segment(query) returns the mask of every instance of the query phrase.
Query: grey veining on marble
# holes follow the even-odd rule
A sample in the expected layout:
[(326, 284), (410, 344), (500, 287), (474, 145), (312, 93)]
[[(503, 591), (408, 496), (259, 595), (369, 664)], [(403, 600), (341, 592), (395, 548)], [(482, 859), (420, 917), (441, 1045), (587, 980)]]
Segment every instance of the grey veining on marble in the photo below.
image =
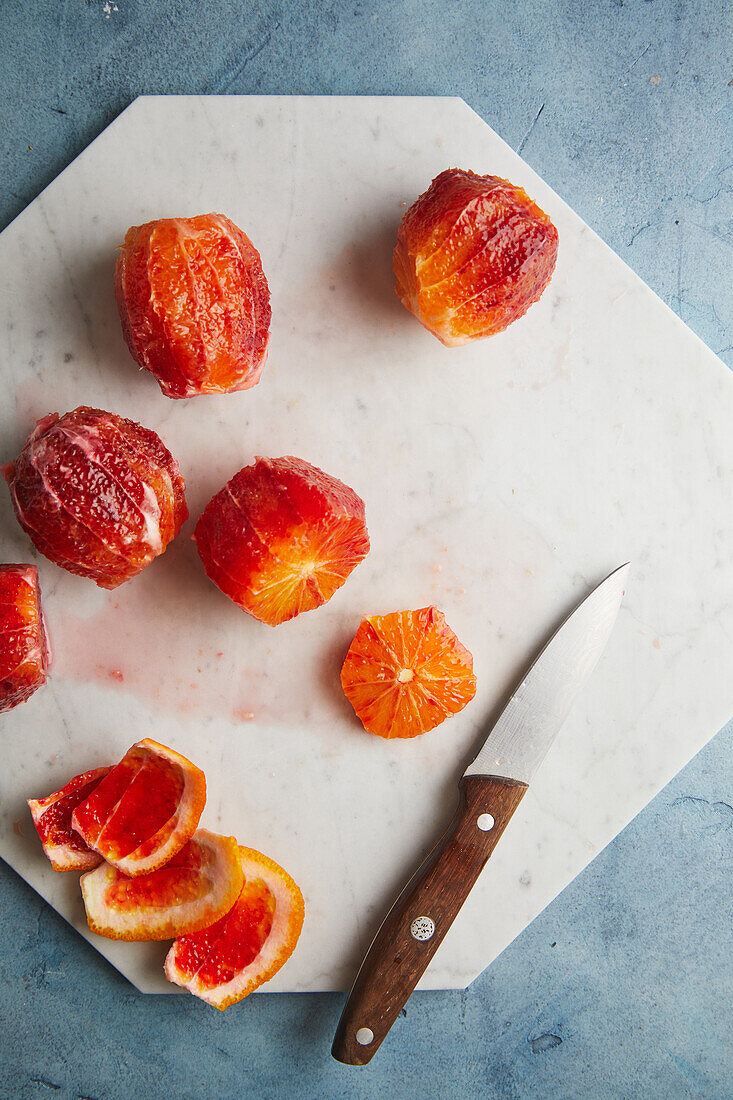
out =
[[(384, 907), (451, 810), (456, 781), (486, 720), (558, 618), (616, 563), (633, 560), (629, 591), (611, 642), (488, 868), (427, 973), (423, 987), (463, 987), (523, 929), (728, 718), (731, 712), (733, 384), (722, 364), (463, 102), (455, 99), (181, 98), (139, 99), (0, 236), (0, 368), (9, 400), (0, 419), (0, 460), (14, 456), (36, 417), (85, 402), (131, 416), (159, 431), (183, 467), (192, 519), (165, 555), (123, 589), (107, 594), (39, 559), (45, 603), (57, 657), (52, 685), (3, 720), (9, 748), (3, 779), (0, 853), (84, 934), (75, 876), (53, 875), (40, 855), (22, 806), (26, 796), (45, 794), (74, 772), (114, 759), (139, 736), (154, 736), (192, 757), (207, 773), (210, 794), (203, 822), (267, 852), (289, 869), (304, 890), (308, 914), (299, 950), (268, 989), (343, 989)], [(274, 300), (270, 359), (257, 389), (228, 397), (169, 403), (149, 375), (137, 371), (122, 342), (112, 286), (115, 248), (132, 222), (214, 209), (227, 213), (249, 234), (261, 253)], [(392, 291), (391, 246), (404, 209), (441, 169), (452, 164), (503, 175), (525, 187), (559, 226), (561, 245), (557, 272), (542, 301), (504, 334), (464, 349), (444, 349), (401, 308)], [(328, 606), (273, 631), (243, 616), (205, 579), (188, 534), (209, 495), (255, 454), (297, 453), (347, 481), (365, 498), (373, 551)], [(389, 744), (361, 732), (340, 692), (337, 670), (362, 614), (436, 603), (475, 657), (479, 691), (473, 705), (437, 730), (412, 742)], [(159, 972), (160, 945), (119, 945), (89, 938), (143, 991), (170, 991)], [(0, 555), (36, 561), (0, 493)]]

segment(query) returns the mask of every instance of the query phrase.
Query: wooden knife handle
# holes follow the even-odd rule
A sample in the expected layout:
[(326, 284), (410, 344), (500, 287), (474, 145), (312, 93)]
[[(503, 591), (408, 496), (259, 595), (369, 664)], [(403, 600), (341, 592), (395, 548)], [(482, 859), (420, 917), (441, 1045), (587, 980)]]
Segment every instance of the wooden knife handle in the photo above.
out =
[(446, 934), (527, 789), (527, 784), (506, 778), (473, 775), (463, 777), (459, 785), (460, 803), (449, 826), (408, 883), (383, 921), (360, 967), (338, 1025), (332, 1049), (333, 1058), (345, 1064), (362, 1065), (369, 1062), (383, 1041)]

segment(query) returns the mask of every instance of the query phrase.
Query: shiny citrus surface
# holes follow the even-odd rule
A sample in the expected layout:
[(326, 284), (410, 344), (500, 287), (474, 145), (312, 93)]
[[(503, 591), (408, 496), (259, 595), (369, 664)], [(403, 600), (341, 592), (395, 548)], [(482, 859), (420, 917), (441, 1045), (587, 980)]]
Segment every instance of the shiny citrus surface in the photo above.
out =
[(407, 211), (400, 226), (393, 259), (397, 295), (420, 322), (449, 347), (464, 344), (502, 331), (521, 316), (539, 299), (553, 274), (558, 250), (558, 233), (549, 218), (522, 189), (501, 178), (451, 168), (441, 173)]
[(239, 471), (209, 503), (198, 521), (194, 536), (206, 572), (218, 587), (244, 610), (257, 619), (274, 626), (328, 601), (370, 549), (363, 502), (347, 485), (301, 459), (289, 456), (276, 459), (259, 458), (254, 464)]

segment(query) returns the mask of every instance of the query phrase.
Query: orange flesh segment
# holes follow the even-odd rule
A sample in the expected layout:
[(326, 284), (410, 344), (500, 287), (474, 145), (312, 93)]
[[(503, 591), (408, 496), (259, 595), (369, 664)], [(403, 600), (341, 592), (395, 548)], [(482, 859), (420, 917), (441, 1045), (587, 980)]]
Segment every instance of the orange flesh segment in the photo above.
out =
[(76, 813), (76, 828), (88, 838), (89, 842), (104, 849), (105, 858), (112, 860), (124, 857), (152, 836), (171, 819), (177, 807), (183, 788), (183, 779), (179, 771), (167, 760), (132, 749)]
[[(30, 800), (40, 809), (40, 815), (35, 822), (35, 826), (44, 848), (48, 845), (56, 846), (60, 845), (78, 852), (89, 852), (89, 848), (82, 838), (71, 826), (71, 816), (75, 808), (88, 797), (104, 776), (110, 771), (106, 768), (101, 768), (75, 777), (59, 791), (41, 800)], [(48, 807), (44, 808), (44, 802), (48, 802)]]
[(275, 909), (275, 899), (266, 884), (260, 879), (245, 882), (239, 898), (228, 914), (209, 928), (180, 938), (176, 959), (179, 970), (186, 979), (197, 978), (209, 987), (227, 983), (240, 971), (254, 961), (271, 931)]
[(139, 848), (145, 851), (145, 842), (149, 841), (165, 827), (168, 836), (176, 824), (173, 820), (184, 786), (183, 778), (179, 770), (167, 760), (156, 757), (147, 760), (132, 778), (123, 797), (109, 817), (97, 842), (104, 847), (109, 860), (120, 859)]
[(366, 730), (387, 738), (409, 738), (430, 730), (463, 708), (475, 695), (476, 685), (471, 655), (448, 626), (442, 613), (433, 607), (366, 618), (361, 623), (342, 668), (341, 679), (344, 691)]
[(147, 874), (128, 877), (106, 862), (82, 877), (81, 886), (90, 930), (111, 939), (138, 941), (171, 939), (208, 927), (225, 915), (236, 901), (242, 888), (243, 876), (236, 839), (219, 836), (202, 829), (165, 865)]
[(138, 906), (160, 908), (188, 903), (204, 897), (210, 890), (212, 880), (202, 870), (202, 853), (198, 846), (189, 842), (164, 867), (145, 875), (128, 878), (123, 876), (109, 886), (105, 894), (105, 901), (111, 908), (128, 909)]
[(298, 942), (304, 919), (304, 906), (302, 894), (293, 879), (271, 859), (252, 849), (240, 847), (238, 851), (244, 880), (235, 903), (222, 919), (201, 931), (181, 936), (172, 945), (165, 962), (165, 973), (169, 979), (221, 1010), (241, 1000), (273, 977), (291, 956)]
[(205, 780), (201, 771), (177, 753), (146, 739), (132, 747), (92, 793), (74, 812), (73, 825), (89, 846), (97, 851), (110, 863), (121, 868), (127, 874), (141, 874), (155, 869), (176, 854), (194, 833), (203, 808), (205, 797)]

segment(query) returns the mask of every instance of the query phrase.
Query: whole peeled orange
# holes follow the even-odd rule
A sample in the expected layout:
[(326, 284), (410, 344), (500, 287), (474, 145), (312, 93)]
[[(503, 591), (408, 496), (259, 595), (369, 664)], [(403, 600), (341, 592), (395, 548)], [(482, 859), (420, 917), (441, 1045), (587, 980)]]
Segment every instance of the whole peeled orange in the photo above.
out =
[(93, 579), (102, 588), (113, 589), (137, 574), (165, 549), (188, 517), (183, 480), (177, 464), (156, 433), (132, 421), (104, 411), (82, 406), (60, 417), (55, 412), (38, 421), (17, 460), (3, 467), (17, 519), (38, 550), (53, 562), (75, 574)]
[(255, 386), (260, 378), (267, 352), (271, 314), (268, 288), (259, 253), (244, 232), (224, 215), (211, 213), (191, 218), (161, 219), (128, 229), (116, 266), (115, 285), (124, 338), (135, 361), (155, 376), (165, 396), (174, 398), (234, 392)]
[(207, 576), (231, 599), (254, 618), (273, 626), (326, 603), (370, 550), (363, 501), (349, 486), (304, 460), (287, 456), (275, 459), (258, 458), (253, 465), (241, 469), (210, 501), (196, 525), (194, 536)]
[(432, 606), (413, 611), (402, 611), (363, 619), (351, 644), (341, 670), (341, 681), (344, 692), (366, 730), (385, 738), (412, 738), (436, 727), (446, 719), (462, 710), (475, 697), (476, 687), (472, 656), (448, 625), (442, 612)]
[(539, 299), (553, 274), (558, 250), (558, 233), (550, 219), (521, 188), (501, 178), (457, 169), (443, 171), (406, 212), (399, 229), (393, 260), (397, 296), (424, 326), (447, 346), (458, 346), (500, 332), (520, 317)]

